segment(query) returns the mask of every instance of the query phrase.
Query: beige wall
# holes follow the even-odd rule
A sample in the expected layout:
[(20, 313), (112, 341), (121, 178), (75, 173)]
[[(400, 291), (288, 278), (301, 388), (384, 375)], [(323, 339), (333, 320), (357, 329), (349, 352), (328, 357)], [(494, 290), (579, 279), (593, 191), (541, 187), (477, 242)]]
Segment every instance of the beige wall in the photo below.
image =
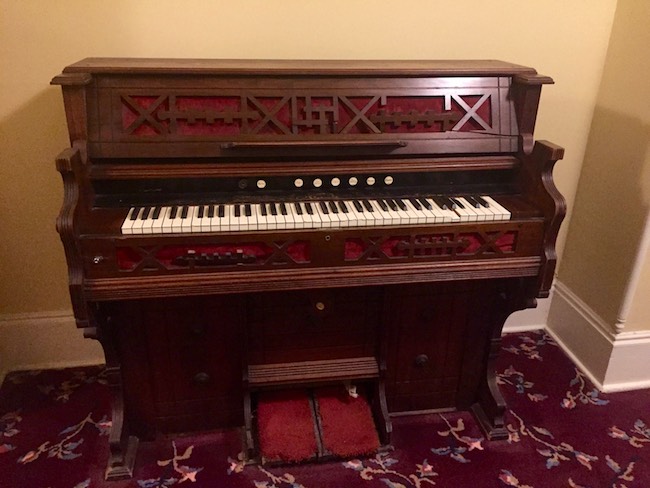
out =
[(642, 243), (650, 217), (650, 59), (647, 52), (650, 41), (650, 1), (619, 0), (601, 86), (599, 92), (574, 210), (574, 217), (568, 230), (568, 237), (564, 257), (559, 273), (559, 279), (565, 284), (613, 328), (618, 323), (625, 326), (625, 331), (650, 329), (650, 252)]
[[(52, 159), (67, 143), (62, 104), (58, 87), (50, 87), (47, 82), (66, 65), (86, 56), (134, 56), (279, 58), (495, 58), (532, 66), (555, 79), (557, 85), (544, 88), (536, 135), (566, 147), (566, 159), (556, 168), (556, 182), (572, 207), (617, 0), (547, 0), (543, 2), (466, 0), (451, 2), (412, 0), (377, 2), (349, 0), (306, 0), (174, 1), (115, 0), (108, 2), (61, 0), (55, 2), (0, 0), (0, 237), (0, 314), (15, 314), (68, 309), (64, 256), (53, 226), (63, 192)], [(567, 226), (563, 227), (560, 242), (561, 249)]]

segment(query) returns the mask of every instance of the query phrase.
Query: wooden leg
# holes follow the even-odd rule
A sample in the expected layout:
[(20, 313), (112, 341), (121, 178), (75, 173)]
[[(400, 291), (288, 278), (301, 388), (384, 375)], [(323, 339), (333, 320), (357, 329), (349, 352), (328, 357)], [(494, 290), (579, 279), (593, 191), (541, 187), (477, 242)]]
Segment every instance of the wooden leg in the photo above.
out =
[(105, 475), (106, 480), (119, 480), (132, 478), (138, 445), (139, 441), (137, 437), (129, 435), (125, 426), (124, 417), (124, 409), (121, 380), (121, 372), (119, 367), (109, 367), (107, 373), (108, 383), (112, 393), (112, 422), (111, 431), (109, 435), (109, 447), (110, 453)]
[(89, 338), (97, 339), (103, 347), (106, 361), (107, 381), (112, 397), (112, 423), (109, 438), (109, 458), (105, 474), (105, 480), (119, 480), (132, 478), (139, 439), (135, 436), (129, 435), (127, 422), (125, 420), (125, 411), (121, 368), (118, 356), (115, 349), (110, 328), (110, 319), (107, 319), (106, 326), (87, 329), (84, 335)]
[(483, 378), (478, 390), (475, 403), (471, 407), (472, 412), (489, 440), (498, 440), (507, 439), (509, 434), (505, 424), (506, 403), (499, 389), (496, 374), (496, 361), (500, 352), (502, 330), (507, 318), (516, 311), (536, 307), (536, 300), (528, 290), (530, 290), (530, 283), (523, 281), (510, 282), (499, 295), (493, 306), (491, 335), (487, 349), (488, 358)]
[(501, 345), (501, 338), (492, 338), (490, 344), (490, 349), (485, 378), (480, 387), (478, 394), (477, 402), (472, 405), (471, 410), (485, 434), (488, 440), (499, 440), (508, 438), (508, 432), (505, 426), (504, 418), (506, 407), (506, 403), (499, 389), (496, 379), (495, 364)]

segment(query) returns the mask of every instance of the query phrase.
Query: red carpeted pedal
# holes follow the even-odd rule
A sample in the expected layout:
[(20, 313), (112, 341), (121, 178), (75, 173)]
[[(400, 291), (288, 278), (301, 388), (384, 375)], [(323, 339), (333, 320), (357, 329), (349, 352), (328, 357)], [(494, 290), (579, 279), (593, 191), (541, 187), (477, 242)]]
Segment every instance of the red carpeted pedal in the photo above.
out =
[(317, 403), (320, 420), (321, 435), (324, 451), (340, 457), (348, 457), (372, 453), (380, 447), (380, 443), (373, 419), (370, 407), (365, 398), (361, 394), (356, 398), (351, 397), (343, 386), (328, 388), (323, 388), (316, 391), (314, 396)]
[(260, 393), (258, 397), (257, 412), (260, 453), (265, 460), (291, 462), (304, 461), (315, 457), (318, 452), (314, 423), (309, 393), (305, 390), (284, 390), (282, 391)]

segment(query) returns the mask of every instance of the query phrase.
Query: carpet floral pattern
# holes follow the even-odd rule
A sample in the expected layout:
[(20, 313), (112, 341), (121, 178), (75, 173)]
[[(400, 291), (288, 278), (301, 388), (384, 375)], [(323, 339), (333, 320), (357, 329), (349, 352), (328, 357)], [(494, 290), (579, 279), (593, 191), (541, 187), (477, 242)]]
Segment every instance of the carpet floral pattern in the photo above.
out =
[(246, 465), (240, 459), (241, 439), (237, 431), (217, 432), (162, 438), (140, 445), (134, 479), (107, 483), (102, 475), (108, 454), (107, 435), (111, 427), (109, 394), (102, 367), (95, 367), (8, 374), (0, 392), (0, 486), (8, 488), (147, 488), (185, 486), (201, 487), (302, 488), (333, 487), (342, 488), (509, 487), (526, 488), (563, 487), (586, 488), (650, 488), (650, 390), (609, 394), (599, 393), (544, 332), (505, 335), (497, 369), (499, 385), (508, 403), (507, 427), (509, 434), (508, 440), (487, 442), (470, 414), (462, 412), (394, 419), (394, 450), (364, 458), (270, 468)]

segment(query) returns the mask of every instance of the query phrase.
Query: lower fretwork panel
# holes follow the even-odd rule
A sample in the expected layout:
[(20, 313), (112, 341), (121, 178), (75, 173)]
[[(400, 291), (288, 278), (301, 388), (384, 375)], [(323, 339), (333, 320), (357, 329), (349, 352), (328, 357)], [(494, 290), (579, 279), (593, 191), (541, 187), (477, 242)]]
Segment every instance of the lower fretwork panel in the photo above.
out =
[(398, 412), (448, 408), (467, 408), (478, 400), (479, 386), (486, 376), (486, 362), (492, 330), (501, 326), (495, 315), (495, 299), (499, 292), (517, 287), (518, 279), (508, 279), (409, 285), (324, 289), (109, 302), (101, 304), (101, 310), (111, 317), (106, 331), (114, 343), (122, 370), (126, 416), (133, 432), (148, 439), (156, 432), (177, 432), (243, 425), (243, 372), (251, 365), (373, 357), (386, 366), (384, 377), (389, 412)]

